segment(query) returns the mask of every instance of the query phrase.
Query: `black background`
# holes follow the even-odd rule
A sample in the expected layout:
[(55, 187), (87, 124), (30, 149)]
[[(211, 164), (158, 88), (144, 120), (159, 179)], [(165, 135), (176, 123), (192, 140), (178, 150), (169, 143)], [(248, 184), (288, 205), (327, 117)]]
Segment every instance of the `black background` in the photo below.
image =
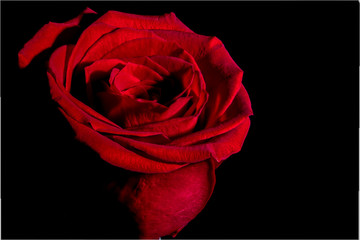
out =
[(2, 156), (2, 238), (128, 238), (135, 237), (129, 216), (102, 187), (112, 175), (127, 174), (122, 170), (111, 166), (94, 155), (89, 148), (75, 140), (72, 130), (51, 99), (44, 64), (48, 56), (42, 55), (27, 68), (20, 71), (17, 66), (17, 53), (42, 25), (49, 21), (64, 22), (74, 17), (88, 6), (102, 15), (109, 9), (132, 13), (154, 15), (173, 11), (186, 25), (199, 34), (216, 36), (221, 39), (234, 60), (244, 71), (243, 82), (251, 98), (254, 114), (251, 118), (251, 127), (241, 152), (232, 156), (217, 169), (217, 183), (213, 195), (204, 210), (178, 234), (178, 238), (357, 238), (358, 149), (358, 90), (359, 14), (358, 2), (76, 2), (1, 2)]

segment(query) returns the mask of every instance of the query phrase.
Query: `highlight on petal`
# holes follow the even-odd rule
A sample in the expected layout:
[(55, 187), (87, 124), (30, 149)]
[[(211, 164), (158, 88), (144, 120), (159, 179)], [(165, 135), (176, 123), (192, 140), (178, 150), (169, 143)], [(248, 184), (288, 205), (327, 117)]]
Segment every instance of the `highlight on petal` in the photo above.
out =
[(187, 225), (204, 207), (212, 194), (215, 183), (215, 177), (214, 166), (211, 161), (204, 161), (199, 163), (189, 165), (185, 167), (170, 173), (141, 175), (132, 179), (122, 188), (118, 188), (119, 196), (120, 201), (124, 202), (134, 214), (141, 233), (140, 238), (148, 238), (157, 239), (160, 237), (171, 235), (175, 237), (177, 233)]
[(31, 62), (33, 58), (43, 51), (51, 47), (62, 32), (63, 32), (67, 29), (78, 26), (82, 18), (86, 14), (97, 14), (89, 8), (86, 8), (81, 14), (74, 18), (64, 23), (58, 23), (50, 22), (42, 27), (24, 46), (18, 53), (19, 67), (24, 68)]

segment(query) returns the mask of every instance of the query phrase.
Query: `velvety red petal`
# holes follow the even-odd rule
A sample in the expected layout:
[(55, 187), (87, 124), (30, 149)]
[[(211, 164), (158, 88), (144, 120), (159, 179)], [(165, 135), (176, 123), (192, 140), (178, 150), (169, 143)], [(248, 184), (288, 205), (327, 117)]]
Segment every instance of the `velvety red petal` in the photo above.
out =
[(209, 101), (205, 110), (206, 114), (202, 115), (202, 119), (206, 119), (208, 127), (214, 126), (216, 122), (224, 113), (231, 104), (240, 88), (242, 79), (242, 71), (232, 59), (222, 43), (218, 38), (199, 35), (200, 34), (173, 31), (153, 30), (154, 33), (166, 40), (178, 42), (179, 46), (192, 55), (197, 62), (205, 80), (208, 92), (209, 92)]
[[(174, 100), (175, 99), (180, 96), (182, 96), (185, 92), (189, 92), (192, 84), (194, 80), (194, 76), (199, 76), (194, 74), (194, 68), (192, 64), (179, 58), (168, 56), (153, 56), (149, 58), (166, 69), (174, 77), (181, 83), (183, 90), (182, 92), (177, 95), (179, 96), (174, 96)], [(194, 87), (191, 89), (194, 93), (195, 95), (199, 95), (200, 89), (195, 87), (195, 86), (200, 85), (195, 83), (194, 82)], [(195, 81), (200, 81), (200, 79), (195, 78)]]
[(150, 68), (145, 66), (128, 62), (124, 67), (113, 76), (113, 79), (110, 75), (110, 81), (109, 79), (110, 84), (113, 84), (120, 91), (126, 90), (126, 89), (139, 84), (140, 83), (151, 82), (155, 82), (162, 81), (163, 77), (161, 76), (156, 72)]
[(211, 152), (212, 157), (219, 162), (226, 159), (232, 155), (240, 151), (250, 126), (250, 120), (247, 116), (242, 123), (235, 128), (230, 131), (218, 136), (211, 139), (207, 145)]
[(192, 98), (191, 96), (187, 97), (182, 97), (178, 98), (170, 105), (166, 111), (161, 114), (161, 116), (156, 120), (159, 121), (163, 121), (172, 118), (180, 117), (185, 113), (186, 109)]
[(249, 116), (253, 115), (253, 111), (252, 111), (250, 99), (246, 90), (244, 86), (241, 84), (240, 90), (229, 107), (228, 107), (226, 111), (219, 119), (219, 123), (222, 123), (235, 118), (239, 116)]
[(204, 112), (203, 118), (207, 120), (206, 128), (214, 126), (230, 105), (239, 91), (242, 85), (242, 81), (243, 71), (238, 67), (224, 47), (215, 48), (204, 57), (197, 61), (204, 77), (209, 95), (208, 103)]
[(75, 18), (64, 23), (58, 23), (50, 22), (42, 27), (34, 36), (34, 37), (29, 40), (20, 51), (18, 54), (19, 66), (21, 68), (25, 68), (32, 60), (36, 56), (43, 51), (49, 48), (53, 45), (55, 41), (62, 32), (67, 29), (78, 26), (84, 14), (93, 14), (97, 12), (95, 12), (88, 8)]
[(140, 172), (145, 173), (159, 173), (170, 172), (180, 168), (187, 164), (177, 164), (165, 163), (157, 161), (152, 160), (141, 156), (127, 149), (105, 136), (95, 131), (89, 126), (81, 123), (77, 121), (72, 118), (61, 109), (60, 110), (67, 119), (76, 134), (76, 138), (80, 141), (86, 144), (99, 154), (102, 159), (113, 165), (132, 171)]
[(196, 144), (199, 142), (210, 139), (214, 137), (225, 133), (233, 129), (239, 125), (239, 124), (245, 120), (245, 117), (239, 115), (239, 116), (235, 117), (232, 119), (218, 125), (214, 127), (201, 130), (191, 133), (182, 137), (177, 138), (173, 140), (170, 144), (170, 145), (177, 146), (184, 146)]
[(112, 71), (115, 67), (120, 66), (117, 68), (123, 68), (126, 64), (127, 63), (119, 59), (104, 59), (102, 60), (96, 61), (92, 64), (84, 68), (85, 74), (85, 80), (87, 85), (91, 83), (93, 81), (91, 80), (96, 80), (104, 78), (110, 75)]
[[(191, 92), (191, 95), (194, 96), (193, 100), (195, 103), (194, 108), (196, 108), (196, 111), (199, 111), (207, 100), (205, 82), (201, 73), (197, 70), (195, 70), (196, 67), (188, 62), (180, 58), (168, 56), (152, 56), (151, 59), (159, 64), (165, 68), (170, 72), (174, 73), (182, 83), (184, 90), (173, 99), (177, 99), (180, 95), (181, 96), (186, 92)], [(192, 113), (194, 110), (190, 109), (189, 113)], [(175, 74), (180, 73), (182, 74)]]
[(62, 69), (65, 69), (67, 57), (69, 53), (73, 46), (64, 45), (54, 51), (50, 58), (49, 63), (49, 69), (48, 76), (51, 94), (53, 99), (58, 102), (61, 100), (62, 104), (58, 103), (63, 107), (68, 107), (69, 112), (75, 113), (73, 117), (77, 119), (77, 120), (82, 119), (82, 121), (90, 121), (90, 119), (94, 119), (94, 121), (102, 121), (107, 124), (117, 127), (117, 125), (106, 118), (75, 98), (67, 92), (65, 90), (62, 84), (63, 80), (63, 73)]
[(127, 129), (129, 130), (147, 132), (147, 131), (152, 132), (160, 132), (169, 138), (173, 139), (174, 138), (179, 137), (192, 132), (196, 125), (197, 124), (198, 116), (188, 116), (190, 117), (174, 118), (166, 121), (147, 124), (136, 127), (130, 128)]
[(192, 56), (179, 46), (176, 42), (172, 42), (166, 41), (160, 38), (139, 38), (124, 42), (113, 49), (102, 57), (105, 59), (127, 58), (140, 57), (160, 55), (161, 56), (171, 56), (175, 57), (180, 58), (194, 65), (195, 70), (199, 70), (196, 62)]
[(102, 108), (105, 112), (107, 117), (122, 127), (129, 128), (141, 125), (152, 122), (159, 118), (160, 115), (167, 110), (167, 107), (153, 101), (149, 101), (145, 100), (137, 99), (123, 94), (119, 95), (108, 92), (99, 92), (97, 95), (99, 98), (102, 105)]
[[(139, 30), (128, 28), (120, 28), (122, 29), (117, 29), (109, 33), (105, 34), (98, 39), (96, 41), (91, 47), (89, 47), (86, 53), (79, 64), (84, 65), (88, 65), (96, 60), (100, 59), (113, 49), (120, 45), (124, 43), (135, 39), (144, 38), (152, 38), (161, 39), (158, 36), (150, 31), (144, 30)], [(128, 51), (132, 52), (132, 49), (128, 49)]]
[(130, 131), (120, 128), (120, 127), (78, 100), (70, 95), (64, 88), (65, 87), (61, 84), (65, 73), (61, 70), (65, 69), (66, 56), (67, 56), (72, 48), (73, 47), (64, 45), (56, 50), (54, 52), (51, 56), (49, 62), (49, 70), (52, 74), (48, 73), (49, 84), (52, 97), (68, 115), (77, 120), (85, 124), (90, 124), (94, 130), (105, 133), (122, 135), (131, 136), (145, 137), (154, 136), (158, 136), (163, 139), (169, 139), (160, 132), (152, 132)]
[(243, 123), (251, 114), (252, 116), (252, 111), (249, 97), (244, 87), (242, 86), (239, 92), (236, 96), (233, 103), (228, 109), (224, 115), (224, 116), (220, 118), (220, 122), (215, 126), (211, 128), (208, 128), (197, 131), (176, 139), (171, 142), (170, 145), (179, 146), (183, 146), (192, 145), (205, 140), (210, 139), (230, 131), (235, 128), (239, 125)]
[(109, 11), (101, 17), (95, 22), (100, 23), (104, 23), (115, 26), (119, 28), (123, 28), (146, 29), (155, 29), (172, 30), (188, 32), (193, 32), (189, 28), (182, 23), (175, 15), (173, 12), (159, 16), (148, 16), (132, 14), (115, 11)]
[(215, 176), (214, 167), (211, 161), (204, 161), (199, 163), (190, 165), (170, 173), (164, 174), (158, 174), (144, 175), (131, 179), (123, 188), (118, 190), (120, 201), (125, 203), (134, 214), (141, 233), (140, 238), (148, 238), (157, 239), (164, 236), (170, 235), (174, 236), (202, 211), (212, 194), (215, 183)]
[(205, 160), (211, 158), (211, 152), (208, 148), (206, 144), (197, 145), (180, 147), (174, 146), (155, 144), (146, 142), (138, 141), (131, 139), (119, 136), (113, 136), (112, 139), (129, 149), (135, 149), (141, 153), (143, 153), (147, 156), (162, 162), (173, 163), (193, 163)]
[(219, 39), (215, 37), (206, 36), (194, 33), (176, 31), (156, 30), (152, 30), (152, 32), (167, 41), (173, 41), (177, 43), (182, 48), (191, 54), (194, 58), (196, 60), (200, 59), (205, 56), (213, 49), (220, 48), (223, 44)]
[(64, 45), (55, 50), (50, 57), (48, 65), (48, 71), (50, 71), (55, 78), (57, 82), (60, 86), (64, 86), (65, 77), (67, 64), (67, 60), (71, 54), (72, 51), (74, 47), (74, 45)]
[[(217, 134), (215, 137), (212, 132), (206, 132), (201, 135), (194, 135), (199, 139), (201, 136), (203, 141), (205, 136), (206, 142), (202, 142), (197, 144), (192, 144), (192, 139), (186, 136), (182, 139), (176, 140), (166, 145), (161, 145), (137, 141), (119, 136), (114, 136), (113, 139), (123, 145), (129, 147), (127, 148), (135, 149), (156, 160), (167, 162), (192, 163), (204, 160), (211, 157), (219, 162), (227, 158), (231, 155), (240, 151), (245, 138), (249, 129), (250, 121), (248, 116), (243, 116), (236, 121), (234, 120), (227, 124), (227, 128), (223, 127), (224, 128), (213, 129)], [(177, 145), (175, 142), (181, 143)]]
[[(169, 76), (170, 74), (170, 72), (162, 66), (159, 64), (153, 61), (150, 57), (146, 56), (141, 56), (143, 57), (126, 58), (122, 58), (123, 61), (130, 62), (143, 65), (148, 67), (152, 69), (156, 72), (160, 74), (162, 76)], [(105, 58), (104, 60), (106, 60)]]
[(86, 29), (84, 31), (81, 35), (75, 46), (73, 51), (70, 57), (66, 74), (66, 87), (67, 91), (70, 91), (72, 78), (72, 74), (76, 66), (81, 60), (84, 56), (88, 49), (102, 36), (116, 29), (116, 27), (105, 24), (99, 23), (97, 24), (93, 24), (91, 25)]

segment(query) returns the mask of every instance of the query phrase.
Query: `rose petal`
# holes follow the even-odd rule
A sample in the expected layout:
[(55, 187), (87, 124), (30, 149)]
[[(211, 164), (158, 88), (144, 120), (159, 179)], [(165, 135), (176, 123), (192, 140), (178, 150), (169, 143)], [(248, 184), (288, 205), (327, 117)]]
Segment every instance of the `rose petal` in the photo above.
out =
[(218, 38), (199, 35), (200, 34), (173, 31), (153, 30), (154, 33), (166, 40), (176, 42), (196, 60), (206, 82), (207, 89), (209, 93), (209, 100), (208, 105), (202, 118), (208, 122), (206, 127), (210, 127), (214, 125), (219, 118), (223, 115), (234, 99), (236, 94), (239, 90), (241, 85), (242, 77), (243, 72), (236, 64), (231, 57), (220, 40)]
[(138, 38), (136, 39), (130, 40), (122, 43), (102, 57), (103, 59), (120, 58), (120, 59), (125, 58), (130, 58), (139, 57), (160, 55), (161, 56), (171, 56), (175, 57), (180, 58), (194, 65), (195, 70), (199, 70), (196, 62), (192, 56), (179, 46), (176, 42), (172, 42), (166, 41), (160, 38)]
[[(124, 43), (135, 39), (146, 38), (150, 38), (161, 39), (158, 36), (150, 31), (144, 30), (139, 30), (128, 28), (120, 28), (122, 29), (117, 29), (102, 36), (98, 39), (96, 41), (92, 46), (88, 48), (87, 52), (81, 60), (79, 64), (83, 66), (102, 58), (109, 52), (120, 45)], [(129, 48), (128, 51), (132, 51)]]
[(177, 118), (170, 119), (166, 121), (154, 123), (147, 124), (131, 128), (127, 129), (133, 131), (152, 132), (160, 132), (169, 138), (173, 139), (174, 138), (179, 137), (192, 132), (196, 125), (199, 116), (197, 115), (195, 116), (191, 116), (187, 117)]
[[(168, 71), (173, 73), (179, 72), (182, 74), (175, 74), (176, 77), (182, 81), (183, 89), (185, 89), (173, 98), (176, 99), (184, 94), (184, 93), (189, 91), (193, 97), (195, 104), (196, 111), (199, 111), (206, 100), (206, 89), (205, 85), (204, 80), (200, 71), (194, 69), (193, 65), (188, 63), (188, 62), (176, 57), (166, 56), (152, 56), (150, 58), (167, 69)], [(193, 109), (190, 109), (189, 113), (193, 113)], [(182, 71), (187, 70), (184, 72)]]
[[(183, 95), (184, 93), (189, 91), (194, 81), (194, 75), (199, 76), (194, 74), (194, 67), (190, 63), (179, 58), (168, 56), (153, 56), (149, 58), (163, 67), (181, 83), (183, 90), (183, 91), (173, 98), (175, 99)], [(195, 87), (199, 85), (199, 83), (194, 83), (194, 87), (191, 89), (197, 97), (199, 95), (200, 89)], [(200, 79), (196, 78), (195, 81), (200, 81)]]
[(146, 156), (159, 161), (170, 163), (194, 163), (210, 159), (212, 150), (209, 150), (207, 144), (203, 144), (191, 146), (186, 146), (180, 147), (176, 146), (162, 145), (151, 143), (139, 141), (119, 136), (113, 136), (112, 139), (128, 149), (135, 149), (139, 151), (141, 155)]
[(244, 121), (248, 117), (252, 114), (251, 106), (250, 102), (249, 97), (244, 87), (241, 87), (239, 92), (234, 100), (232, 105), (220, 120), (221, 120), (218, 125), (211, 128), (203, 129), (189, 134), (180, 138), (174, 140), (169, 144), (176, 146), (184, 146), (196, 144), (199, 142), (206, 140), (225, 133), (232, 130)]
[(132, 14), (115, 11), (109, 11), (101, 17), (95, 22), (100, 23), (104, 23), (115, 26), (119, 28), (123, 28), (146, 29), (155, 29), (172, 30), (188, 32), (193, 32), (189, 28), (182, 23), (175, 15), (173, 12), (166, 14), (158, 16), (148, 16)]
[(173, 41), (177, 43), (182, 48), (191, 54), (194, 58), (196, 60), (200, 59), (208, 54), (212, 50), (222, 46), (222, 42), (218, 38), (206, 36), (194, 33), (176, 31), (158, 30), (152, 30), (152, 32), (167, 41)]
[(110, 75), (109, 83), (115, 85), (118, 90), (122, 91), (132, 86), (137, 85), (140, 83), (149, 82), (155, 82), (162, 81), (163, 77), (150, 68), (145, 66), (128, 62), (113, 78)]
[(24, 68), (31, 62), (33, 58), (43, 51), (51, 47), (54, 43), (60, 34), (64, 32), (67, 29), (78, 26), (82, 18), (86, 14), (97, 14), (89, 8), (86, 8), (82, 13), (73, 19), (68, 21), (64, 23), (58, 23), (50, 22), (42, 27), (24, 46), (18, 53), (19, 67)]
[(98, 96), (102, 105), (102, 109), (104, 110), (107, 117), (113, 121), (126, 128), (137, 126), (156, 121), (156, 120), (161, 114), (167, 110), (167, 107), (164, 106), (153, 101), (149, 101), (137, 99), (131, 97), (123, 94), (119, 95), (108, 92), (98, 92)]
[(189, 165), (183, 168), (167, 174), (159, 174), (143, 175), (139, 177), (131, 179), (122, 189), (118, 189), (120, 201), (125, 203), (134, 214), (141, 233), (140, 238), (148, 238), (157, 239), (164, 236), (171, 235), (175, 237), (177, 233), (187, 225), (205, 206), (213, 192), (215, 181), (214, 165), (209, 161), (204, 161), (199, 163)]
[(52, 98), (56, 101), (63, 101), (65, 106), (69, 107), (69, 111), (75, 114), (78, 117), (74, 117), (78, 120), (81, 119), (84, 121), (90, 121), (90, 119), (98, 120), (117, 128), (117, 125), (106, 118), (92, 109), (88, 106), (84, 104), (65, 91), (64, 87), (62, 84), (64, 75), (62, 70), (65, 69), (66, 63), (66, 57), (69, 53), (68, 54), (69, 50), (73, 49), (72, 46), (64, 45), (54, 51), (50, 58), (49, 63), (49, 69), (48, 76)]
[(84, 31), (81, 35), (69, 59), (68, 67), (66, 73), (66, 90), (70, 92), (72, 78), (72, 74), (75, 67), (81, 60), (90, 47), (102, 36), (116, 29), (116, 27), (101, 23), (94, 24), (94, 23), (91, 25), (86, 29)]
[(208, 159), (211, 157), (219, 162), (227, 158), (232, 154), (239, 152), (249, 129), (250, 124), (249, 117), (242, 117), (241, 121), (238, 122), (236, 126), (225, 132), (209, 139), (205, 142), (189, 145), (182, 144), (177, 146), (172, 143), (165, 145), (161, 145), (138, 141), (118, 136), (111, 137), (116, 141), (130, 149), (135, 149), (147, 156), (159, 161), (183, 163), (193, 163)]
[(226, 50), (224, 46), (213, 50), (204, 57), (197, 61), (206, 81), (207, 90), (209, 94), (209, 99), (203, 117), (208, 120), (206, 127), (214, 126), (219, 119), (231, 104), (242, 86), (242, 80), (243, 72), (236, 64)]
[(212, 157), (219, 162), (226, 159), (232, 155), (240, 151), (250, 126), (250, 120), (247, 116), (242, 123), (235, 128), (230, 131), (218, 136), (213, 138), (207, 145), (211, 152)]
[(250, 99), (246, 90), (242, 83), (240, 89), (238, 93), (235, 97), (234, 100), (223, 115), (219, 118), (219, 122), (223, 123), (224, 122), (232, 119), (237, 117), (238, 116), (249, 116), (253, 115), (253, 111), (252, 111)]
[(69, 93), (65, 91), (64, 86), (61, 84), (63, 80), (64, 74), (63, 69), (65, 69), (66, 56), (69, 54), (69, 50), (73, 47), (65, 45), (54, 51), (50, 58), (49, 63), (49, 69), (50, 73), (48, 75), (50, 90), (52, 97), (61, 107), (68, 115), (77, 120), (85, 124), (90, 124), (97, 131), (110, 134), (118, 134), (120, 135), (146, 137), (158, 135), (163, 139), (169, 139), (160, 132), (153, 132), (129, 131), (121, 128), (117, 125), (73, 97)]
[(161, 173), (170, 172), (180, 168), (187, 165), (185, 164), (176, 164), (164, 163), (145, 158), (123, 147), (119, 144), (106, 137), (95, 131), (92, 128), (77, 121), (72, 118), (60, 108), (60, 110), (67, 119), (76, 134), (76, 138), (80, 141), (86, 144), (99, 154), (102, 159), (113, 165), (132, 171), (140, 172), (145, 173)]
[[(143, 57), (126, 58), (122, 58), (123, 61), (127, 62), (131, 62), (136, 64), (140, 64), (148, 67), (152, 69), (156, 72), (160, 74), (162, 76), (168, 76), (170, 75), (169, 71), (159, 64), (150, 59), (148, 56), (141, 56)], [(101, 60), (105, 60), (107, 59), (103, 59)]]

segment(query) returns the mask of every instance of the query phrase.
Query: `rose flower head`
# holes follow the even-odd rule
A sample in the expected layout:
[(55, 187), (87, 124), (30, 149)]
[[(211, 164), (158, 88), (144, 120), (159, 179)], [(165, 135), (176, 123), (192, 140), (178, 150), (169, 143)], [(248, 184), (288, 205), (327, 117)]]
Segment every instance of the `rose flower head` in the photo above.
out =
[[(77, 139), (89, 146), (105, 161), (117, 167), (139, 173), (118, 190), (119, 200), (129, 208), (137, 222), (141, 238), (157, 238), (169, 235), (175, 235), (204, 208), (213, 191), (215, 183), (215, 169), (229, 156), (240, 151), (250, 125), (249, 117), (252, 113), (249, 97), (242, 83), (243, 72), (232, 59), (219, 38), (196, 34), (186, 26), (172, 13), (159, 16), (144, 16), (113, 11), (108, 11), (85, 29), (74, 44), (64, 43), (52, 53), (48, 61), (47, 74), (52, 98), (75, 132)], [(79, 25), (82, 18), (95, 12), (87, 7), (79, 16), (64, 23), (47, 23), (24, 46), (18, 54), (20, 68), (26, 67), (34, 57), (52, 46), (62, 33)]]

